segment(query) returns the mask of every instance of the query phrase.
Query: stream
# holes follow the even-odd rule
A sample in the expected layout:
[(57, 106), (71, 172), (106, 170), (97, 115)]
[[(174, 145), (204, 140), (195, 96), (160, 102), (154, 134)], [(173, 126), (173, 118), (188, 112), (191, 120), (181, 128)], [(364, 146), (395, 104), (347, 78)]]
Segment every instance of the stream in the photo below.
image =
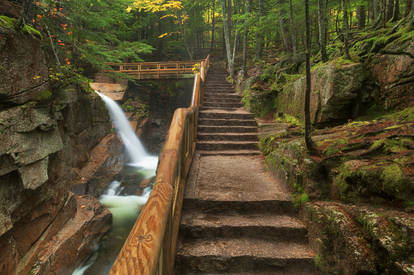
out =
[(117, 176), (117, 180), (113, 181), (99, 198), (100, 202), (107, 207), (111, 212), (113, 217), (113, 221), (111, 229), (108, 233), (95, 248), (94, 253), (80, 266), (71, 274), (75, 275), (90, 274), (97, 275), (108, 274), (122, 246), (133, 226), (137, 218), (141, 208), (146, 202), (152, 189), (152, 185), (144, 189), (141, 195), (138, 195), (140, 183), (144, 180), (154, 178), (158, 162), (158, 157), (148, 154), (141, 142), (132, 129), (124, 113), (119, 105), (110, 98), (96, 91), (105, 103), (109, 111), (111, 119), (117, 133), (122, 140), (128, 157), (128, 162), (121, 173)]

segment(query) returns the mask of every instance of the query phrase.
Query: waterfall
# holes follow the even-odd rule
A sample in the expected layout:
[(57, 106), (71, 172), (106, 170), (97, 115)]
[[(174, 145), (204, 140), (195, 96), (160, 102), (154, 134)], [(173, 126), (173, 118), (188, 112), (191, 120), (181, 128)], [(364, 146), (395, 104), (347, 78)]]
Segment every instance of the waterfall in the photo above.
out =
[[(140, 196), (128, 193), (120, 181), (114, 180), (108, 187), (99, 199), (101, 203), (107, 207), (111, 211), (113, 219), (112, 228), (106, 237), (101, 241), (96, 250), (80, 267), (76, 268), (72, 275), (92, 274), (97, 275), (108, 274), (110, 269), (131, 229), (137, 218), (141, 208), (148, 200), (151, 190), (151, 186), (145, 188)], [(113, 123), (117, 133), (122, 140), (129, 160), (127, 169), (137, 175), (137, 178), (149, 178), (154, 177), (158, 161), (158, 157), (149, 155), (146, 151), (130, 125), (128, 120), (124, 113), (118, 104), (110, 98), (96, 91), (105, 103), (109, 111)]]
[(127, 118), (119, 105), (113, 100), (107, 96), (96, 91), (95, 91), (102, 99), (106, 105), (108, 109), (113, 123), (117, 133), (123, 142), (129, 161), (128, 165), (140, 168), (155, 170), (158, 162), (158, 158), (154, 156), (148, 154), (140, 141), (131, 127), (129, 122)]

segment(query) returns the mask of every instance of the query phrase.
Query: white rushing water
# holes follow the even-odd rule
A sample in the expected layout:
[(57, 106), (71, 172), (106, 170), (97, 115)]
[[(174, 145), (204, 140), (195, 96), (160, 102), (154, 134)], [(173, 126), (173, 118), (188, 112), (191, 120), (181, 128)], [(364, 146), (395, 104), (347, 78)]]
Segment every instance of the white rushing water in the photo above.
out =
[[(113, 181), (99, 199), (102, 204), (109, 208), (112, 214), (112, 227), (104, 242), (101, 243), (93, 254), (83, 265), (79, 267), (72, 273), (73, 275), (92, 274), (107, 274), (109, 271), (121, 247), (137, 217), (141, 208), (147, 201), (152, 189), (148, 187), (144, 189), (142, 195), (129, 194), (121, 195), (121, 193), (126, 193), (120, 181)], [(156, 169), (158, 161), (158, 157), (149, 155), (131, 127), (128, 120), (119, 105), (110, 98), (96, 91), (105, 103), (109, 111), (113, 123), (117, 133), (122, 140), (129, 160), (128, 166), (130, 171), (137, 175), (137, 178), (150, 178), (155, 176)]]
[(128, 165), (145, 169), (155, 170), (159, 159), (155, 156), (150, 156), (146, 151), (142, 144), (131, 127), (129, 122), (127, 118), (119, 105), (113, 100), (107, 96), (95, 91), (102, 99), (105, 103), (109, 111), (112, 121), (119, 136), (122, 140), (126, 150), (130, 162)]

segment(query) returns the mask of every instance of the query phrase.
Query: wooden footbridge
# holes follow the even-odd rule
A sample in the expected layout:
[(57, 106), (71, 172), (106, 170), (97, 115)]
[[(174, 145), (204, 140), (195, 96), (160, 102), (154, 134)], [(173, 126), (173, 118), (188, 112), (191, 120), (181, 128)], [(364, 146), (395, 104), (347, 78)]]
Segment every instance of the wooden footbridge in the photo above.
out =
[(113, 72), (124, 73), (129, 75), (139, 80), (144, 79), (169, 79), (190, 78), (194, 77), (194, 73), (199, 70), (200, 74), (204, 76), (206, 73), (200, 70), (205, 70), (206, 66), (207, 59), (203, 60), (183, 61), (152, 62), (123, 63), (106, 63), (106, 65), (111, 67), (111, 69), (104, 72)]

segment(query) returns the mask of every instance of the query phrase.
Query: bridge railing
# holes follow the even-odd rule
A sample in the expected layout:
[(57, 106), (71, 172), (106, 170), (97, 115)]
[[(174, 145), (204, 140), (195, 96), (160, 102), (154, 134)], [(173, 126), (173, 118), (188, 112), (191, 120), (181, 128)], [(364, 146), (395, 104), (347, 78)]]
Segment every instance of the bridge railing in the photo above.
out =
[(192, 103), (191, 107), (177, 109), (174, 114), (169, 131), (167, 140), (160, 156), (160, 161), (153, 190), (114, 264), (109, 274), (118, 274), (129, 275), (134, 274), (147, 275), (151, 274), (168, 275), (173, 274), (176, 247), (186, 180), (195, 150), (197, 131), (198, 112), (202, 97), (203, 86), (210, 64), (209, 56), (201, 62), (200, 72), (195, 76)]
[(105, 72), (114, 72), (125, 73), (135, 78), (140, 79), (149, 79), (172, 78), (179, 78), (187, 75), (191, 75), (193, 72), (192, 70), (195, 64), (200, 64), (204, 60), (196, 60), (192, 61), (179, 61), (157, 62), (148, 62), (126, 63), (104, 63), (112, 68), (111, 70), (105, 70)]

